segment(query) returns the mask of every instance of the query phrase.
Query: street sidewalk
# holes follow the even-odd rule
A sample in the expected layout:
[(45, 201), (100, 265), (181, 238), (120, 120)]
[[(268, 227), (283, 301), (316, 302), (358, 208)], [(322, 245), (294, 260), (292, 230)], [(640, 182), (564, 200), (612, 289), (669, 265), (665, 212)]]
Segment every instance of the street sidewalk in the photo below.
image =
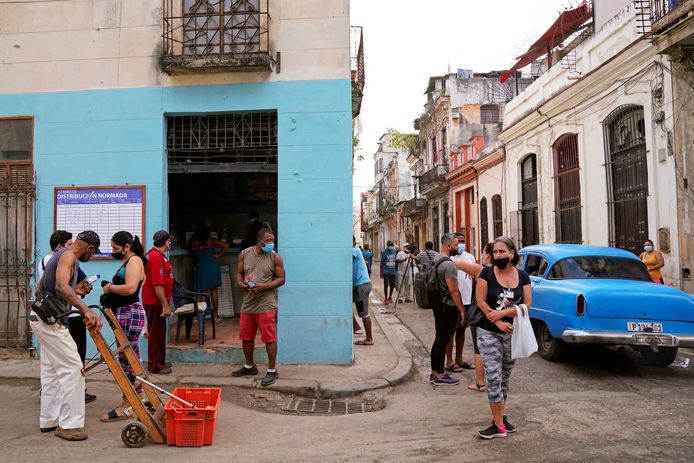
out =
[[(229, 386), (251, 389), (266, 389), (308, 397), (336, 398), (354, 396), (367, 391), (395, 386), (406, 381), (414, 370), (412, 356), (404, 345), (404, 337), (399, 332), (408, 330), (395, 318), (382, 313), (382, 299), (372, 292), (370, 310), (373, 323), (374, 346), (354, 346), (354, 361), (352, 365), (278, 365), (279, 381), (268, 387), (259, 386), (266, 366), (260, 363), (258, 376), (236, 378), (229, 375), (239, 365), (205, 363), (199, 364), (175, 363), (171, 375), (148, 375), (152, 382), (172, 391), (175, 387), (186, 386), (223, 387)], [(39, 360), (30, 357), (26, 351), (5, 349), (0, 351), (0, 378), (27, 379), (39, 379)], [(107, 370), (88, 375), (87, 384), (89, 391), (97, 391), (99, 382), (114, 382), (113, 378)], [(354, 335), (354, 340), (362, 339), (364, 335)], [(95, 369), (102, 370), (102, 366)]]

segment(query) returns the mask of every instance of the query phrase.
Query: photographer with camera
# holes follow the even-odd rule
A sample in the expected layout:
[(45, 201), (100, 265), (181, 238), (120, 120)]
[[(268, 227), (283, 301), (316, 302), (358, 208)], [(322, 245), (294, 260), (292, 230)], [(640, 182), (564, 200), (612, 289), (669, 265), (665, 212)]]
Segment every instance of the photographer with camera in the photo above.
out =
[(412, 244), (405, 244), (402, 250), (399, 251), (397, 255), (396, 260), (398, 266), (397, 270), (398, 294), (398, 303), (402, 303), (404, 297), (404, 302), (412, 302), (413, 288), (413, 283), (412, 278), (415, 255), (412, 254)]

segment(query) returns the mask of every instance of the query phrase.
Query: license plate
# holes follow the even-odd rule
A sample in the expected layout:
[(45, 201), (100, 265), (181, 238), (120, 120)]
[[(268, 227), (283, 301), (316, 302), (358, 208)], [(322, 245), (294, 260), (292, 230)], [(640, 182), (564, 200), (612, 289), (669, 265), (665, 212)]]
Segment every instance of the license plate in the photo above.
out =
[(646, 322), (627, 322), (627, 330), (630, 332), (636, 332), (659, 333), (663, 333), (663, 328), (662, 323)]

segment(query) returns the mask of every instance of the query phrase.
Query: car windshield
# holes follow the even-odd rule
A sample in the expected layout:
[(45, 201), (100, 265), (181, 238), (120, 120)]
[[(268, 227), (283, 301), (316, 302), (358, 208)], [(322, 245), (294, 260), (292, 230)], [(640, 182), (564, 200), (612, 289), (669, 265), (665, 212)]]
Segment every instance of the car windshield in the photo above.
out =
[(624, 279), (633, 280), (652, 281), (650, 276), (645, 266), (642, 262), (636, 260), (625, 258), (602, 256), (582, 256), (563, 259), (556, 263), (549, 273), (548, 279), (586, 279), (590, 278), (611, 279)]

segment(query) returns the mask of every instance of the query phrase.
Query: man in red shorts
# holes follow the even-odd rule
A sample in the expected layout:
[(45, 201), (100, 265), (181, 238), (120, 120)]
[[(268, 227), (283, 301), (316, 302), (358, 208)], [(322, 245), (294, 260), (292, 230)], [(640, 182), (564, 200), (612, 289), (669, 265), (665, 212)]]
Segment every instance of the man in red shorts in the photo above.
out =
[(261, 386), (268, 386), (274, 383), (279, 377), (275, 367), (277, 352), (276, 321), (277, 307), (277, 288), (285, 284), (285, 272), (282, 259), (274, 250), (275, 236), (269, 228), (263, 228), (258, 231), (256, 245), (243, 250), (239, 257), (236, 277), (237, 283), (245, 292), (240, 315), (240, 338), (242, 342), (245, 359), (245, 364), (240, 368), (232, 372), (232, 376), (238, 377), (259, 374), (253, 358), (256, 334), (260, 329), (261, 339), (265, 344), (268, 358), (268, 367), (266, 375), (261, 382)]

